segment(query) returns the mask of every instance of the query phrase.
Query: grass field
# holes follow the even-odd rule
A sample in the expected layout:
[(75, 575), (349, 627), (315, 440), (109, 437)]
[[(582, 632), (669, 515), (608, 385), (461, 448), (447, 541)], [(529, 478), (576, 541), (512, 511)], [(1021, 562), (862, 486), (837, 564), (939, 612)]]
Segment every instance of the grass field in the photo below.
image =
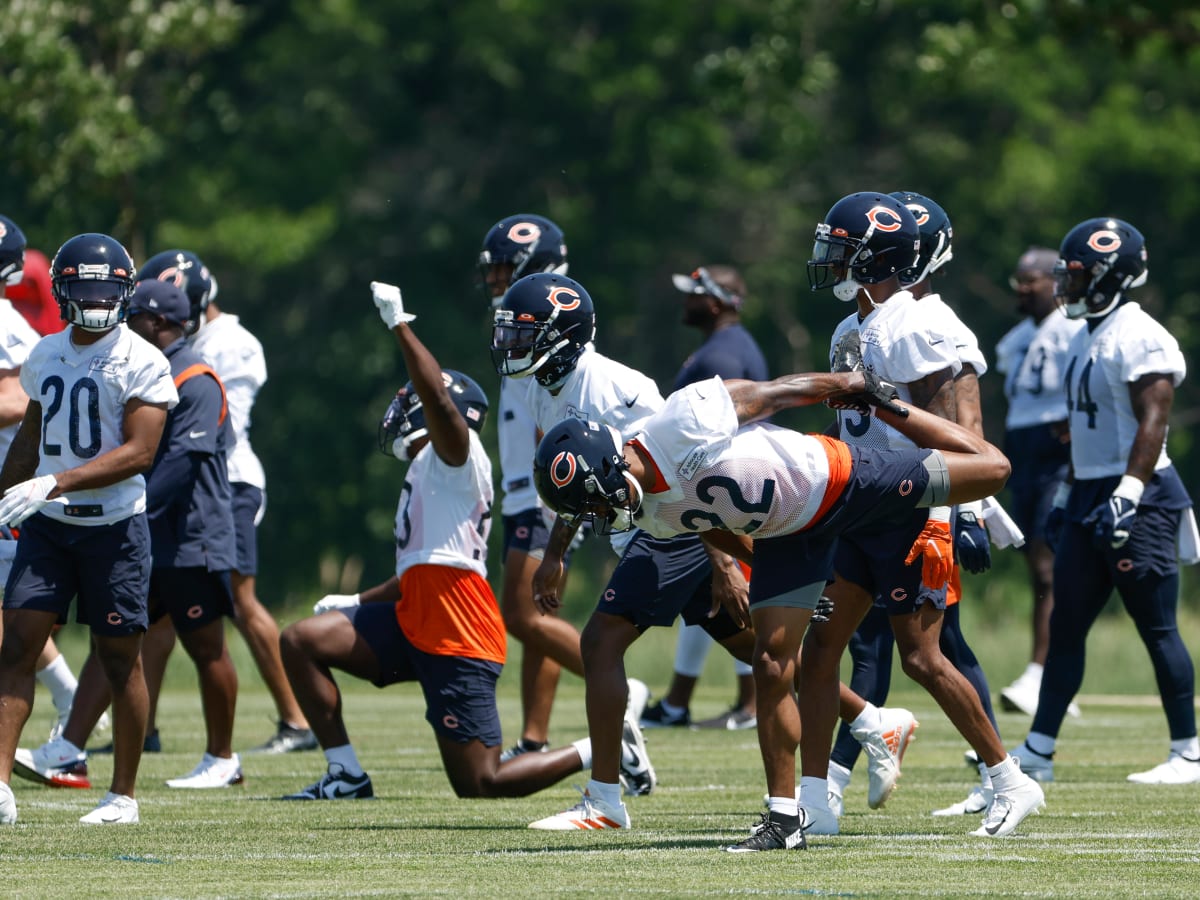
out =
[[(961, 760), (965, 746), (927, 696), (898, 675), (891, 703), (914, 709), (923, 723), (905, 761), (901, 784), (885, 810), (867, 810), (865, 770), (855, 772), (840, 836), (812, 838), (809, 851), (738, 856), (717, 852), (722, 844), (741, 837), (760, 813), (763, 779), (754, 733), (653, 731), (647, 743), (661, 783), (654, 795), (629, 801), (634, 828), (626, 832), (551, 834), (527, 830), (527, 822), (574, 804), (573, 778), (528, 799), (505, 801), (460, 801), (448, 787), (415, 686), (379, 690), (345, 678), (347, 723), (378, 794), (374, 801), (291, 804), (272, 799), (316, 780), (324, 766), (320, 753), (244, 757), (247, 784), (223, 791), (186, 793), (168, 790), (162, 781), (190, 770), (202, 750), (202, 721), (188, 662), (177, 653), (159, 714), (165, 753), (144, 756), (139, 791), (142, 822), (138, 827), (84, 828), (75, 821), (95, 804), (110, 773), (109, 757), (92, 757), (93, 791), (52, 790), (17, 781), (20, 824), (0, 831), (0, 893), (7, 896), (196, 897), (643, 895), (984, 896), (1196, 896), (1200, 856), (1200, 785), (1159, 788), (1127, 784), (1124, 776), (1166, 759), (1166, 732), (1148, 664), (1127, 618), (1104, 616), (1093, 636), (1081, 719), (1066, 722), (1058, 756), (1058, 781), (1047, 788), (1048, 808), (1005, 840), (968, 837), (979, 817), (931, 818), (928, 811), (963, 798), (974, 777)], [(986, 630), (973, 612), (963, 624), (998, 691), (1023, 666), (1028, 631), (1018, 611)], [(271, 704), (237, 638), (232, 643), (243, 683), (235, 744), (248, 747), (271, 731)], [(630, 652), (629, 670), (661, 692), (669, 676), (675, 634), (662, 628), (647, 635)], [(564, 676), (553, 724), (553, 740), (560, 745), (585, 734), (581, 683)], [(717, 713), (732, 696), (728, 662), (714, 654), (692, 709), (701, 716)], [(499, 696), (506, 736), (514, 736), (519, 720), (516, 646)], [(47, 697), (40, 690), (26, 745), (41, 742), (52, 715)], [(1023, 716), (999, 713), (1006, 745), (1019, 743), (1029, 723)], [(1184, 633), (1195, 650), (1200, 620), (1190, 615)], [(77, 665), (79, 636), (68, 634), (63, 643)]]

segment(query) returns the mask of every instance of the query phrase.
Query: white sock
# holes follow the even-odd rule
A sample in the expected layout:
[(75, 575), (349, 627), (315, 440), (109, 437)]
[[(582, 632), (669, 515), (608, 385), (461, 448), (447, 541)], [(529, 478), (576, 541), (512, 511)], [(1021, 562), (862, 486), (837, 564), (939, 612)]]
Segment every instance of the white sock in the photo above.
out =
[(325, 757), (330, 765), (335, 764), (340, 765), (345, 773), (352, 777), (361, 777), (364, 773), (352, 745), (348, 744), (324, 750)]
[(797, 801), (795, 797), (776, 797), (772, 796), (768, 798), (768, 804), (769, 812), (790, 817), (797, 817), (799, 814)]
[(809, 776), (801, 776), (801, 803), (806, 807), (812, 809), (828, 808), (828, 784), (827, 779)]
[(881, 724), (880, 708), (866, 701), (863, 711), (849, 724), (853, 734), (866, 733), (877, 730)]
[(827, 778), (828, 782), (835, 785), (839, 788), (839, 792), (843, 793), (851, 779), (852, 771), (844, 766), (831, 760), (829, 764)]
[(1012, 786), (1017, 779), (1020, 770), (1012, 756), (1007, 755), (998, 765), (986, 768), (987, 774), (991, 777), (995, 792), (999, 793)]
[(1195, 761), (1200, 758), (1200, 738), (1194, 736), (1186, 739), (1171, 741), (1170, 748), (1171, 752), (1182, 756), (1191, 761)]
[(580, 756), (582, 768), (584, 770), (589, 770), (592, 765), (592, 748), (590, 738), (585, 738), (573, 742), (572, 746)]
[(680, 675), (693, 678), (700, 677), (710, 650), (714, 642), (710, 635), (700, 625), (687, 625), (680, 628), (676, 647), (674, 671)]
[(620, 784), (609, 784), (590, 779), (586, 788), (587, 794), (593, 799), (599, 800), (611, 807), (618, 808), (622, 805)]
[(978, 765), (978, 770), (980, 774), (981, 787), (984, 791), (993, 790), (992, 778), (988, 771), (988, 766), (984, 763), (980, 762)]
[(55, 709), (61, 713), (68, 711), (71, 707), (77, 686), (77, 681), (70, 668), (64, 656), (60, 654), (50, 663), (36, 673), (37, 680), (50, 691)]
[(1027, 665), (1022, 677), (1027, 677), (1040, 683), (1044, 668), (1042, 664), (1035, 662), (1030, 662)]
[(1035, 732), (1030, 732), (1025, 740), (1025, 744), (1036, 753), (1046, 757), (1051, 757), (1055, 751), (1056, 743), (1056, 739), (1048, 735)]

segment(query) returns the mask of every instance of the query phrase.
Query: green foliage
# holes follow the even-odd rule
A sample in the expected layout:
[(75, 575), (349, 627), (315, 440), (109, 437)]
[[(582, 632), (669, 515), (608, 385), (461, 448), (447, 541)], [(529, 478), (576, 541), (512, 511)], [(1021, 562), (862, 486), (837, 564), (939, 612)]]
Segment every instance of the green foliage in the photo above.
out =
[[(1147, 234), (1152, 276), (1142, 298), (1192, 353), (1199, 342), (1200, 259), (1190, 250), (1194, 223), (1200, 220), (1200, 14), (1163, 4), (871, 0), (837, 5), (798, 0), (619, 0), (601, 5), (524, 0), (390, 3), (383, 0), (38, 3), (13, 0), (0, 27), (0, 109), (5, 110), (4, 208), (44, 250), (85, 229), (112, 230), (141, 258), (170, 246), (188, 246), (203, 257), (220, 279), (222, 308), (240, 315), (265, 344), (271, 378), (255, 411), (254, 441), (268, 471), (271, 510), (261, 530), (264, 595), (314, 596), (332, 586), (321, 572), (357, 572), (378, 580), (390, 569), (389, 523), (400, 470), (374, 452), (374, 422), (406, 373), (368, 302), (369, 280), (401, 283), (422, 336), (444, 364), (466, 371), (495, 393), (487, 352), (490, 311), (472, 281), (479, 240), (496, 218), (522, 209), (551, 215), (567, 232), (572, 269), (598, 302), (600, 350), (648, 372), (665, 388), (698, 336), (683, 329), (668, 275), (703, 262), (733, 262), (751, 285), (745, 316), (776, 372), (824, 367), (827, 337), (847, 309), (824, 294), (809, 293), (805, 268), (815, 224), (838, 197), (855, 189), (913, 189), (938, 199), (954, 220), (957, 247), (941, 291), (977, 332), (986, 351), (1016, 319), (1005, 280), (1017, 255), (1031, 242), (1054, 246), (1071, 225), (1093, 215), (1115, 213)], [(1200, 419), (1200, 394), (1193, 378), (1178, 391), (1171, 448), (1187, 481), (1196, 481), (1200, 466), (1187, 426)], [(1005, 410), (995, 376), (983, 381), (988, 433), (998, 440)], [(795, 419), (818, 429), (824, 422), (812, 413)]]

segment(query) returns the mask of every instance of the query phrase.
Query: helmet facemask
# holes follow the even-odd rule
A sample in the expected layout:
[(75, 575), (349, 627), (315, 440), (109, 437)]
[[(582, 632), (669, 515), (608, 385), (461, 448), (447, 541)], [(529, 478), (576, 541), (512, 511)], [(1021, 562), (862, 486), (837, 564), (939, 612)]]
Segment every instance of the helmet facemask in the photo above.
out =
[(78, 276), (60, 277), (53, 285), (53, 292), (58, 302), (62, 318), (84, 331), (97, 333), (109, 330), (125, 320), (133, 285), (132, 280), (118, 280), (105, 277), (88, 277), (88, 268), (102, 268), (108, 274), (108, 265), (93, 267), (81, 264)]
[(1120, 257), (1116, 252), (1096, 262), (1088, 269), (1079, 261), (1068, 261), (1060, 259), (1054, 268), (1055, 297), (1068, 318), (1102, 318), (1118, 305), (1127, 290), (1143, 285), (1147, 281), (1148, 272), (1144, 269), (1138, 274), (1122, 274), (1111, 270)]
[(407, 386), (393, 399), (380, 423), (378, 433), (380, 450), (384, 453), (393, 456), (402, 462), (412, 461), (411, 445), (428, 434), (421, 400), (414, 390)]
[(518, 378), (536, 375), (540, 384), (549, 387), (559, 382), (573, 369), (575, 361), (582, 350), (582, 345), (577, 345), (574, 353), (563, 353), (563, 349), (571, 346), (570, 334), (579, 326), (577, 322), (561, 332), (554, 325), (562, 310), (555, 306), (544, 320), (538, 320), (527, 314), (517, 316), (510, 310), (497, 310), (494, 317), (492, 356), (498, 374)]

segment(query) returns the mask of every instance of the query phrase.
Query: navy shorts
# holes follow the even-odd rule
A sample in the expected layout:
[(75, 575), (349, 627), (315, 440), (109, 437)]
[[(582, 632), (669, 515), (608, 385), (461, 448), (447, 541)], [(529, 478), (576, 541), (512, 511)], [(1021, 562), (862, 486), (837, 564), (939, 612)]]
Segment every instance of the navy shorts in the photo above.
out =
[(227, 571), (210, 572), (204, 567), (164, 567), (151, 569), (149, 619), (152, 623), (169, 614), (177, 632), (184, 633), (195, 630), (213, 621), (227, 616), (232, 618), (234, 610), (230, 577)]
[(380, 675), (373, 683), (380, 688), (396, 683), (416, 681), (420, 683), (426, 700), (426, 718), (438, 735), (462, 743), (478, 740), (488, 747), (499, 746), (502, 742), (500, 718), (496, 704), (496, 685), (502, 670), (502, 664), (486, 660), (462, 657), (430, 655), (413, 646), (397, 623), (394, 603), (379, 602), (341, 610), (374, 653), (379, 664)]
[(1012, 472), (1007, 482), (1012, 502), (1010, 512), (1014, 520), (1027, 539), (1045, 539), (1044, 527), (1050, 511), (1055, 492), (1069, 473), (1070, 445), (1059, 440), (1050, 423), (1006, 431), (1005, 451), (1011, 462)]
[(235, 542), (235, 571), (242, 575), (249, 576), (257, 574), (257, 556), (256, 523), (263, 507), (264, 493), (258, 488), (245, 482), (235, 482), (231, 484)]
[(641, 632), (652, 626), (669, 626), (681, 615), (686, 624), (699, 625), (716, 640), (721, 641), (742, 630), (723, 608), (711, 619), (711, 562), (700, 538), (694, 534), (663, 539), (639, 530), (619, 561), (600, 599), (597, 611), (629, 619)]
[(13, 565), (6, 584), (3, 604), (5, 609), (30, 609), (57, 613), (59, 624), (65, 624), (72, 599), (77, 598), (76, 621), (89, 626), (97, 634), (118, 637), (145, 631), (148, 625), (147, 606), (151, 567), (149, 528), (144, 513), (107, 525), (87, 526), (59, 522), (37, 513), (22, 524)]
[(550, 533), (540, 509), (534, 508), (509, 516), (502, 516), (504, 557), (512, 550), (541, 558), (548, 543)]
[(939, 609), (945, 606), (945, 588), (933, 591), (922, 584), (920, 559), (906, 566), (904, 560), (927, 520), (927, 510), (917, 507), (929, 483), (930, 475), (924, 461), (935, 451), (920, 449), (876, 450), (868, 448), (851, 448), (853, 469), (850, 481), (830, 510), (810, 532), (841, 533), (834, 556), (834, 571), (844, 579), (863, 588), (892, 615), (912, 612), (924, 602), (933, 602)]

